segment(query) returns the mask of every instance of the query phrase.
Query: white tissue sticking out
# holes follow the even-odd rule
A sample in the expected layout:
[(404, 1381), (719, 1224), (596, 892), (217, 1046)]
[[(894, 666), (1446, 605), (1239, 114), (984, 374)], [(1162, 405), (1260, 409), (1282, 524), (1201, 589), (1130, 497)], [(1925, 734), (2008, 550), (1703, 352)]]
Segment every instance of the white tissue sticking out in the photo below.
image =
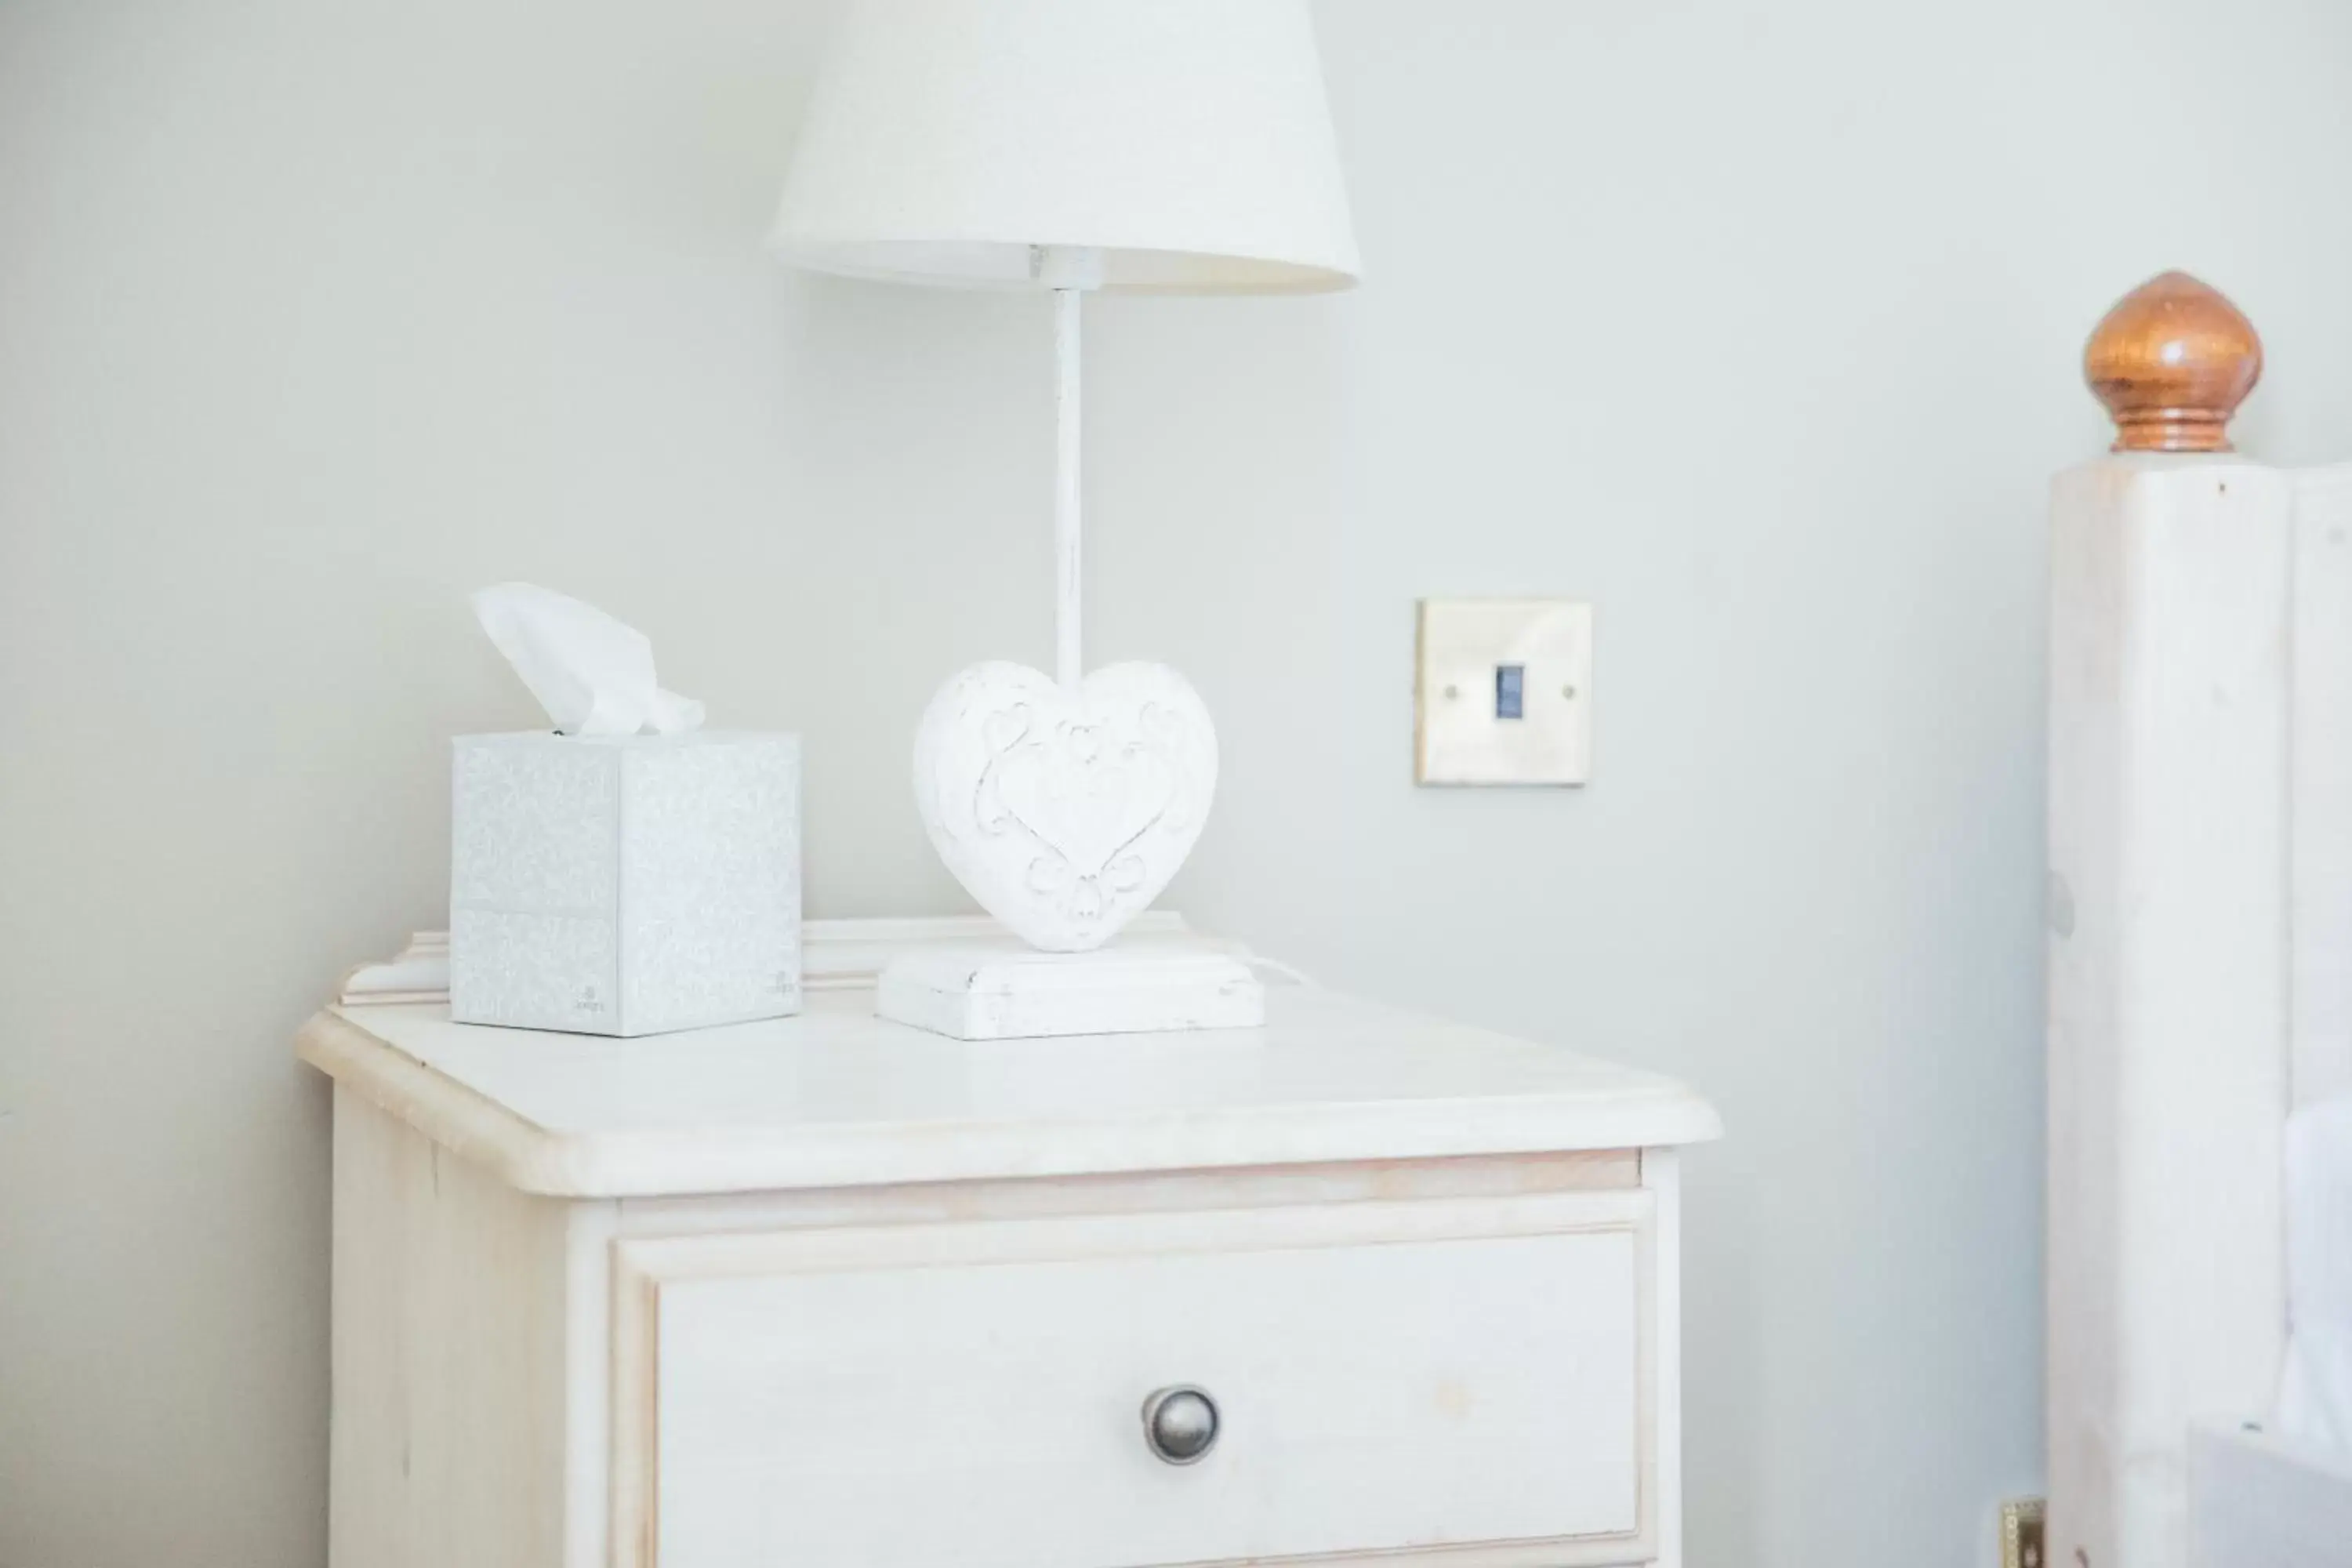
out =
[(593, 606), (532, 584), (512, 583), (479, 589), (471, 599), (482, 627), (543, 708), (557, 731), (569, 735), (633, 735), (647, 730), (663, 734), (687, 732), (701, 727), (704, 705), (658, 688), (649, 638)]
[(2307, 1106), (2290, 1116), (2286, 1131), (2285, 1184), (2289, 1313), (2289, 1342), (2283, 1373), (2278, 1426), (2286, 1436), (2352, 1455), (2352, 1097), (2341, 1097)]

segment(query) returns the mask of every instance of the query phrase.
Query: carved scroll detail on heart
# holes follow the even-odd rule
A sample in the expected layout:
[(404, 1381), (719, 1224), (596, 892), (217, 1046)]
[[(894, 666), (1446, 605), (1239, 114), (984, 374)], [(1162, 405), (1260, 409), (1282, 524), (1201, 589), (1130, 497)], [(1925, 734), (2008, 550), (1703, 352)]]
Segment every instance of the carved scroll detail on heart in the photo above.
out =
[(995, 661), (961, 670), (943, 686), (925, 711), (915, 747), (915, 781), (919, 810), (930, 839), (949, 868), (982, 905), (1035, 947), (1077, 952), (1101, 945), (1160, 894), (1196, 843), (1213, 800), (1217, 771), (1216, 738), (1205, 707), (1183, 677), (1163, 666), (1130, 662), (1097, 670), (1073, 693), (1028, 667)]

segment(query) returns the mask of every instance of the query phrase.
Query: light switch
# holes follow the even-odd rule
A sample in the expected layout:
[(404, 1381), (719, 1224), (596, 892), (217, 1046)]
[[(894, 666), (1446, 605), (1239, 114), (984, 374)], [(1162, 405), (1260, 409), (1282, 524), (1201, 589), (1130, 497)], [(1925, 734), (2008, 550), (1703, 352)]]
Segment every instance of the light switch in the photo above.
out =
[(1423, 784), (1582, 784), (1591, 773), (1591, 606), (1584, 602), (1548, 599), (1432, 599), (1419, 603), (1415, 780)]

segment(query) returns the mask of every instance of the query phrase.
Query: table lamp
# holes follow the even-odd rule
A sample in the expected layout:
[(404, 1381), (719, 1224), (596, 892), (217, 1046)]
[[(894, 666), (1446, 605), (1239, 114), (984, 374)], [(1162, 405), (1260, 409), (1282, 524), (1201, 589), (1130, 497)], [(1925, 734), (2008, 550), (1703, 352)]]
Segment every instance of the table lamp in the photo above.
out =
[(1052, 295), (1055, 376), (1055, 668), (1052, 677), (1011, 662), (979, 663), (950, 678), (922, 716), (914, 753), (918, 810), (943, 862), (981, 904), (1029, 944), (1038, 961), (919, 964), (885, 975), (878, 1004), (885, 1013), (963, 1037), (1256, 1023), (1263, 998), (1244, 967), (1196, 954), (1099, 950), (1162, 890), (1199, 837), (1214, 790), (1218, 752), (1207, 710), (1188, 682), (1166, 666), (1130, 662), (1087, 672), (1082, 659), (1079, 451), (1080, 299), (1090, 290), (1178, 293), (1315, 292), (1351, 286), (1358, 258), (1307, 0), (851, 0), (822, 69), (790, 164), (771, 244), (787, 260), (815, 270), (910, 284), (1031, 290)]

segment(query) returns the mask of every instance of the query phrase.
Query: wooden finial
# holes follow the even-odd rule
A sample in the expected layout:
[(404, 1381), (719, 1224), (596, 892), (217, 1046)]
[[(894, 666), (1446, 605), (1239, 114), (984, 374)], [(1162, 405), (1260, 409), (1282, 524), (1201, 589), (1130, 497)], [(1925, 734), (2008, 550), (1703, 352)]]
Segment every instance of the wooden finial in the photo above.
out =
[(2084, 353), (2086, 381), (2117, 424), (2115, 451), (2227, 452), (2233, 450), (2226, 433), (2230, 418), (2258, 381), (2263, 365), (2260, 340), (2250, 321), (2220, 292), (2187, 273), (2169, 270), (2144, 283), (2119, 300), (2095, 328)]

